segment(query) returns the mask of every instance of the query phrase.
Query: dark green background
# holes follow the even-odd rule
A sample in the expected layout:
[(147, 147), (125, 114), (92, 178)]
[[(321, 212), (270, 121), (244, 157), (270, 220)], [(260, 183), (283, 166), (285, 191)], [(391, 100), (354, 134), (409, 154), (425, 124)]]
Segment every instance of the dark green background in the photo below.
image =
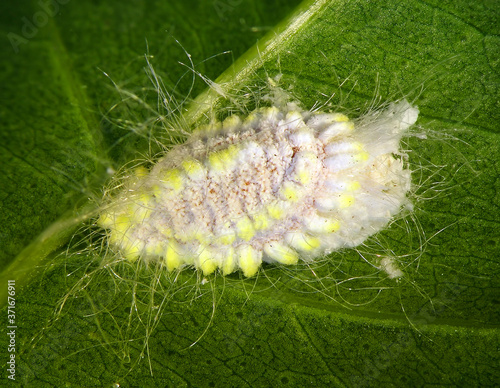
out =
[[(283, 86), (294, 85), (293, 94), (309, 107), (336, 92), (332, 101), (354, 114), (371, 102), (376, 88), (383, 101), (409, 96), (422, 110), (418, 124), (432, 133), (427, 141), (411, 140), (412, 162), (423, 167), (414, 178), (442, 182), (434, 190), (427, 181), (416, 200), (415, 222), (408, 218), (409, 234), (403, 220), (373, 240), (401, 255), (414, 252), (427, 240), (423, 254), (407, 256), (404, 278), (397, 283), (362, 260), (355, 250), (332, 255), (323, 265), (314, 268), (321, 282), (306, 268), (266, 268), (266, 277), (241, 281), (238, 275), (214, 279), (194, 290), (197, 275), (187, 270), (176, 283), (176, 294), (159, 292), (153, 304), (160, 304), (160, 295), (171, 295), (149, 340), (149, 354), (137, 363), (147, 329), (153, 328), (148, 271), (132, 275), (122, 268), (120, 274), (133, 280), (116, 284), (106, 272), (99, 272), (85, 290), (76, 290), (55, 322), (48, 324), (60, 299), (91, 266), (87, 257), (60, 256), (29, 264), (39, 269), (29, 275), (15, 274), (18, 284), (17, 305), (18, 385), (37, 386), (234, 386), (493, 386), (499, 381), (498, 360), (500, 210), (498, 161), (500, 157), (499, 5), (494, 1), (393, 1), (387, 2), (327, 1), (293, 34), (282, 36), (287, 23), (278, 25), (299, 2), (234, 1), (86, 1), (69, 1), (15, 53), (6, 36), (11, 32), (22, 35), (23, 16), (31, 20), (40, 9), (38, 2), (5, 2), (0, 5), (1, 52), (0, 157), (0, 258), (4, 268), (24, 261), (14, 258), (63, 213), (84, 202), (90, 191), (103, 183), (105, 168), (118, 166), (148, 149), (148, 130), (133, 137), (120, 118), (141, 122), (150, 116), (136, 104), (122, 104), (108, 112), (121, 99), (110, 79), (149, 101), (155, 101), (146, 75), (144, 55), (147, 51), (168, 88), (180, 99), (189, 92), (192, 73), (177, 62), (189, 63), (184, 50), (190, 53), (198, 71), (213, 81), (236, 61), (235, 66), (223, 79), (242, 73), (252, 63), (258, 66), (232, 86), (243, 87), (282, 72)], [(266, 34), (269, 42), (281, 41), (275, 52), (258, 56), (255, 48), (237, 60)], [(129, 308), (134, 275), (147, 285), (137, 290), (141, 321)], [(198, 79), (189, 97), (195, 98), (206, 86)], [(363, 248), (370, 261), (379, 247)], [(224, 106), (224, 101), (215, 100), (214, 107)], [(212, 318), (213, 298), (218, 306)]]

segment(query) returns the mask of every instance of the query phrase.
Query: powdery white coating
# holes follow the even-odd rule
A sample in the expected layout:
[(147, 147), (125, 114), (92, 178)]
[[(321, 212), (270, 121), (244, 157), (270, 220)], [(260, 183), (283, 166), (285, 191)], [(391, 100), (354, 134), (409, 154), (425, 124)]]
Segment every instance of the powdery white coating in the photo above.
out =
[(407, 196), (411, 183), (410, 171), (403, 164), (404, 152), (400, 150), (401, 138), (418, 117), (418, 110), (405, 100), (392, 104), (385, 110), (372, 113), (352, 123), (345, 115), (336, 113), (310, 113), (292, 104), (280, 109), (274, 107), (255, 110), (243, 121), (237, 116), (231, 116), (223, 122), (196, 130), (186, 143), (173, 148), (149, 171), (138, 169), (135, 176), (126, 181), (120, 194), (111, 199), (99, 218), (99, 224), (107, 230), (110, 243), (129, 259), (162, 260), (169, 271), (189, 264), (207, 274), (219, 269), (225, 275), (241, 268), (245, 276), (254, 276), (263, 261), (293, 264), (300, 258), (310, 260), (335, 250), (359, 245), (370, 236), (384, 228), (408, 201)]

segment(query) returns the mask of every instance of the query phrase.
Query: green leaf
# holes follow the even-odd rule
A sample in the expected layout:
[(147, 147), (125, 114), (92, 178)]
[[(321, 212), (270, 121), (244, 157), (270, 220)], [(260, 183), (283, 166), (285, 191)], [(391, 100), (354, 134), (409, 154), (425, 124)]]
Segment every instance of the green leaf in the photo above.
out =
[[(499, 53), (500, 8), (495, 1), (422, 2), (308, 1), (301, 4), (286, 18), (297, 2), (251, 2), (222, 0), (200, 4), (194, 1), (170, 2), (58, 2), (58, 15), (42, 17), (56, 10), (52, 3), (27, 2), (0, 6), (0, 25), (6, 42), (1, 47), (1, 187), (0, 191), (2, 294), (6, 299), (7, 279), (16, 279), (16, 380), (26, 386), (285, 386), (418, 386), (427, 384), (461, 386), (493, 385), (498, 381), (500, 220), (498, 166), (500, 158)], [(324, 109), (340, 106), (355, 116), (366, 110), (378, 95), (382, 101), (408, 97), (422, 111), (418, 121), (429, 138), (410, 138), (411, 162), (418, 168), (413, 180), (422, 183), (411, 217), (394, 224), (364, 247), (331, 255), (318, 266), (289, 268), (267, 266), (263, 277), (241, 280), (239, 275), (201, 280), (195, 272), (186, 269), (179, 277), (136, 266), (114, 268), (119, 277), (93, 261), (87, 251), (89, 229), (78, 233), (72, 241), (73, 250), (83, 249), (79, 255), (65, 255), (64, 247), (88, 211), (86, 198), (104, 184), (107, 170), (147, 152), (153, 124), (130, 133), (124, 120), (151, 121), (151, 113), (133, 100), (113, 108), (120, 97), (111, 81), (149, 102), (155, 97), (145, 73), (145, 52), (178, 100), (189, 94), (193, 101), (184, 107), (184, 121), (195, 124), (213, 109), (223, 112), (228, 102), (197, 78), (193, 85), (188, 51), (198, 72), (218, 83), (224, 92), (265, 83), (267, 78), (282, 74), (281, 87), (293, 87), (293, 95), (307, 107), (328, 102)], [(398, 282), (377, 269), (377, 253), (397, 256), (406, 275)]]

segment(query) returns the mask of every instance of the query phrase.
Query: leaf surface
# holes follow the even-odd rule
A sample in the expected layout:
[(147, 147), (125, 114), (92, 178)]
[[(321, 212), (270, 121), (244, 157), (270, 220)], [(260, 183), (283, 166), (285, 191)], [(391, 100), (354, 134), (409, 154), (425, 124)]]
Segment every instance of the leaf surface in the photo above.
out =
[[(438, 1), (369, 2), (361, 1), (274, 2), (137, 2), (92, 2), (59, 4), (59, 14), (35, 25), (30, 38), (22, 26), (42, 11), (38, 2), (21, 2), (16, 6), (2, 5), (0, 25), (6, 39), (2, 49), (1, 162), (3, 167), (0, 195), (2, 284), (13, 277), (17, 284), (17, 380), (28, 386), (259, 386), (351, 386), (494, 385), (498, 380), (499, 316), (500, 190), (498, 162), (500, 158), (499, 54), (499, 8), (496, 2)], [(422, 111), (418, 122), (428, 133), (427, 139), (410, 138), (411, 162), (416, 166), (415, 181), (422, 183), (413, 215), (378, 235), (370, 246), (334, 254), (318, 267), (279, 268), (268, 266), (258, 279), (213, 278), (193, 289), (201, 280), (193, 271), (184, 271), (173, 285), (162, 281), (153, 288), (147, 270), (120, 269), (120, 279), (100, 270), (88, 282), (74, 283), (97, 266), (86, 256), (47, 255), (70, 238), (76, 228), (55, 220), (84, 202), (89, 192), (103, 184), (106, 167), (115, 167), (148, 151), (149, 131), (130, 134), (115, 117), (145, 121), (151, 113), (132, 103), (109, 111), (119, 97), (113, 83), (146, 99), (154, 98), (144, 67), (146, 53), (178, 100), (189, 94), (194, 100), (184, 113), (185, 120), (194, 124), (213, 109), (222, 110), (227, 102), (197, 78), (194, 83), (187, 50), (197, 71), (231, 91), (264, 81), (282, 73), (282, 87), (293, 86), (293, 94), (307, 107), (326, 102), (359, 116), (378, 95), (382, 101), (409, 97)], [(406, 276), (397, 282), (376, 268), (376, 250), (398, 256)], [(11, 32), (26, 40), (15, 55)], [(63, 295), (70, 295), (61, 314), (54, 311)]]

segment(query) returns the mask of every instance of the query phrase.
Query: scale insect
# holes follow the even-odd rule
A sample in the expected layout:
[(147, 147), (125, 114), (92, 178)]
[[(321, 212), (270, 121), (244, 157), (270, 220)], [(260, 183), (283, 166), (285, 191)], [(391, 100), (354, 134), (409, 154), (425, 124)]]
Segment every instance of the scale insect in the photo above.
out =
[(331, 252), (360, 245), (368, 238), (387, 226), (402, 209), (411, 205), (408, 195), (411, 189), (411, 172), (406, 162), (407, 155), (401, 146), (401, 140), (418, 118), (419, 110), (404, 99), (352, 121), (342, 113), (311, 112), (290, 101), (277, 106), (258, 108), (244, 117), (233, 115), (221, 122), (216, 122), (196, 129), (184, 144), (173, 147), (149, 169), (138, 167), (118, 185), (119, 189), (107, 194), (96, 224), (104, 229), (111, 249), (128, 261), (160, 262), (167, 272), (191, 266), (208, 276), (216, 271), (226, 275), (240, 270), (246, 278), (254, 276), (264, 262), (292, 265), (301, 260), (310, 262)]
[[(239, 297), (270, 288), (290, 290), (294, 295), (315, 294), (312, 300), (326, 300), (348, 306), (371, 303), (383, 289), (413, 285), (408, 267), (421, 256), (422, 240), (418, 239), (418, 253), (413, 253), (411, 243), (399, 250), (390, 245), (379, 232), (410, 229), (414, 220), (419, 239), (422, 235), (412, 211), (418, 204), (422, 166), (408, 139), (418, 143), (427, 135), (412, 129), (419, 116), (419, 109), (406, 99), (382, 104), (372, 101), (370, 108), (358, 117), (351, 120), (341, 109), (309, 109), (277, 85), (281, 75), (251, 87), (250, 100), (239, 90), (231, 90), (227, 118), (221, 121), (212, 120), (191, 132), (175, 112), (161, 123), (166, 137), (162, 152), (144, 160), (133, 160), (118, 171), (93, 199), (97, 202), (91, 217), (73, 237), (62, 274), (75, 281), (59, 302), (55, 317), (37, 338), (42, 338), (57, 321), (66, 319), (66, 312), (75, 309), (108, 330), (100, 341), (121, 359), (132, 363), (130, 371), (146, 356), (152, 373), (151, 354), (157, 327), (173, 327), (183, 331), (184, 313), (197, 323), (186, 338), (175, 334), (174, 347), (193, 348), (219, 320), (216, 309), (231, 290)], [(182, 111), (175, 102), (161, 98), (161, 104), (157, 113)], [(222, 108), (214, 108), (207, 116), (223, 114)], [(357, 272), (351, 271), (351, 263), (360, 263)], [(163, 97), (167, 91), (157, 87), (156, 92)], [(156, 131), (153, 140), (162, 143)], [(382, 278), (385, 283), (371, 286)]]

